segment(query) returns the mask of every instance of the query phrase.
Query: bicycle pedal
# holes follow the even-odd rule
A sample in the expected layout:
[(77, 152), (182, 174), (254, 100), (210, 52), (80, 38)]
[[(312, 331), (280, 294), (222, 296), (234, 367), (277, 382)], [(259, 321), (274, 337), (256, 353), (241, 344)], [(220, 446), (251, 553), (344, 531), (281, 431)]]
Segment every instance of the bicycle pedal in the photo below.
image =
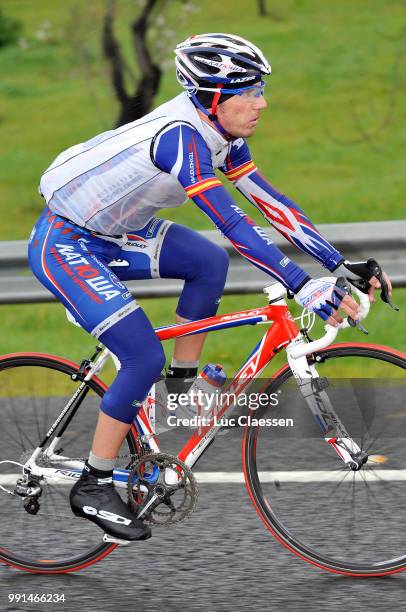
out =
[(122, 546), (126, 546), (132, 543), (132, 542), (128, 540), (124, 540), (110, 535), (106, 533), (104, 533), (103, 538), (103, 542), (108, 543), (114, 543)]

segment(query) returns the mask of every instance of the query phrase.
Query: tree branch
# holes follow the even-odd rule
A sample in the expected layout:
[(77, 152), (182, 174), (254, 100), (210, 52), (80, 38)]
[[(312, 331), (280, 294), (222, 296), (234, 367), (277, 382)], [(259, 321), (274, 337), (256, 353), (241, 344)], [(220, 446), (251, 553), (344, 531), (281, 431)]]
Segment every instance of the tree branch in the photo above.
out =
[(262, 16), (267, 16), (266, 1), (267, 0), (258, 0), (258, 5), (259, 15)]
[(145, 74), (154, 67), (154, 65), (148, 48), (146, 44), (146, 36), (148, 28), (148, 19), (152, 11), (159, 2), (159, 0), (148, 0), (139, 18), (132, 23), (133, 41), (134, 48), (136, 53), (139, 65), (143, 74)]
[(124, 75), (125, 63), (122, 56), (120, 47), (115, 38), (113, 28), (115, 13), (115, 0), (109, 0), (109, 5), (105, 15), (103, 24), (102, 43), (103, 52), (106, 59), (110, 62), (113, 86), (118, 98), (121, 103), (127, 103), (129, 97), (125, 88)]

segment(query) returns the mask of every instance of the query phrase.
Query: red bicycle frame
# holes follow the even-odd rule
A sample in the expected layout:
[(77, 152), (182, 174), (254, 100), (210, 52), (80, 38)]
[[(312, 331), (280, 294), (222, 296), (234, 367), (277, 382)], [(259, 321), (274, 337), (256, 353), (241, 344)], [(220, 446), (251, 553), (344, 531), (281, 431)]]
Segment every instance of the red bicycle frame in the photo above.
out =
[[(191, 322), (162, 327), (155, 330), (158, 337), (161, 341), (191, 335), (241, 326), (271, 323), (271, 326), (253, 350), (235, 376), (225, 389), (223, 394), (224, 400), (216, 409), (217, 420), (221, 418), (231, 406), (232, 402), (231, 398), (243, 392), (247, 387), (263, 370), (280, 350), (287, 345), (299, 335), (299, 330), (286, 304), (278, 302), (280, 304), (271, 304), (265, 307), (240, 311), (211, 317)], [(202, 453), (216, 434), (220, 426), (215, 424), (214, 420), (208, 418), (209, 424), (196, 429), (177, 457), (191, 467)], [(147, 401), (136, 417), (135, 426), (139, 434), (147, 436), (151, 447), (155, 452), (159, 452), (159, 444), (149, 418), (149, 407)], [(212, 416), (214, 412), (209, 412), (207, 416)]]

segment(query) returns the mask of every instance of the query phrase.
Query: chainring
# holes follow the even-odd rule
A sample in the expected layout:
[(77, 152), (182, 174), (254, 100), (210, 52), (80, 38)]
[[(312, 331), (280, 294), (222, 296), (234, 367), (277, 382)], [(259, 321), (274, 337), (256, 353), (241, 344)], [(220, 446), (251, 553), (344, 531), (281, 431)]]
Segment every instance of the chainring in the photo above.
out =
[(133, 511), (149, 525), (154, 526), (171, 526), (184, 520), (192, 514), (196, 506), (198, 495), (198, 486), (192, 470), (183, 462), (176, 457), (161, 453), (151, 453), (141, 457), (132, 464), (127, 484), (127, 490), (129, 503)]

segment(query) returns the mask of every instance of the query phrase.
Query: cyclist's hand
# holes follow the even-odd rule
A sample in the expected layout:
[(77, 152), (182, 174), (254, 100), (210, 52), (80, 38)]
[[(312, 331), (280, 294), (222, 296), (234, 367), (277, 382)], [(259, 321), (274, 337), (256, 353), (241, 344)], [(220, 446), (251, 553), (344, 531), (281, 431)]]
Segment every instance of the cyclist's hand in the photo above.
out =
[(305, 284), (295, 296), (296, 302), (302, 306), (314, 312), (330, 325), (338, 326), (343, 320), (337, 309), (341, 308), (348, 316), (350, 316), (355, 320), (359, 319), (360, 308), (357, 302), (343, 289), (335, 283), (322, 279), (312, 279)]
[[(349, 295), (345, 294), (340, 305), (340, 309), (341, 309), (349, 316), (354, 320), (358, 320), (360, 313), (360, 307), (358, 303)], [(336, 309), (331, 316), (327, 319), (327, 323), (331, 325), (336, 327), (343, 322), (343, 318)], [(339, 290), (342, 291), (342, 289)]]
[[(368, 291), (368, 295), (371, 303), (375, 301), (375, 297), (374, 294), (375, 289), (381, 289), (382, 286), (379, 280), (374, 276), (372, 276), (368, 281), (371, 286)], [(388, 293), (390, 297), (392, 294), (392, 285), (390, 280), (388, 276), (385, 271), (381, 271), (388, 288)]]
[[(373, 259), (368, 259), (367, 261), (361, 262), (351, 262), (346, 260), (335, 270), (335, 274), (346, 277), (362, 291), (368, 294), (371, 303), (375, 301), (374, 293), (376, 289), (382, 289), (384, 296), (392, 296), (392, 285), (388, 276)], [(356, 282), (357, 280), (365, 283), (361, 285)], [(377, 276), (374, 275), (375, 269)], [(380, 276), (381, 280), (376, 277)]]

